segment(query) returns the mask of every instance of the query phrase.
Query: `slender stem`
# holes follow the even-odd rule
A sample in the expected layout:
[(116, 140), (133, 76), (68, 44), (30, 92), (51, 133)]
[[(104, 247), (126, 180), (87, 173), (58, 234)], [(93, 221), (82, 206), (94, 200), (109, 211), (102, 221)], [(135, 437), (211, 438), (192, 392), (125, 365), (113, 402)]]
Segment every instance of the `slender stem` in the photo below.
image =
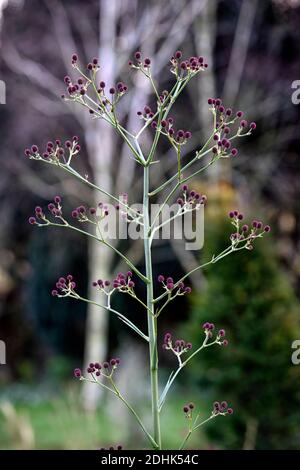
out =
[(133, 264), (125, 255), (107, 241), (81, 229), (74, 226), (70, 225), (66, 222), (62, 224), (50, 222), (46, 224), (39, 224), (40, 227), (52, 226), (64, 228), (68, 228), (72, 230), (76, 231), (94, 239), (103, 244), (111, 249), (122, 258), (125, 262), (144, 282), (148, 282), (148, 280)]
[[(210, 260), (203, 264), (198, 266), (190, 271), (186, 274), (180, 279), (176, 282), (175, 287), (177, 287), (179, 283), (183, 281), (192, 274), (205, 267), (216, 262), (225, 257), (231, 253), (240, 249), (242, 248), (235, 248), (232, 246), (228, 246), (225, 250), (215, 257), (212, 257)], [(167, 292), (165, 292), (158, 297), (154, 299), (154, 303), (156, 303), (163, 299), (167, 294)], [(244, 248), (243, 246), (242, 249)]]
[(137, 413), (134, 409), (127, 401), (121, 393), (117, 387), (111, 376), (108, 377), (108, 378), (113, 388), (114, 392), (113, 392), (125, 405), (130, 411), (136, 419), (141, 428), (149, 440), (152, 446), (157, 449), (158, 448), (157, 444), (153, 438), (150, 434), (146, 429), (142, 421)]
[(103, 308), (110, 312), (115, 314), (122, 321), (128, 326), (132, 329), (138, 334), (146, 341), (148, 342), (149, 338), (133, 323), (125, 316), (120, 312), (114, 309), (109, 306), (102, 305), (94, 301), (88, 299), (81, 296), (76, 293), (75, 295), (70, 295), (70, 297), (98, 306), (99, 308)]
[(190, 429), (189, 430), (187, 434), (184, 439), (179, 448), (179, 450), (183, 450), (193, 431), (194, 431), (198, 428), (206, 423), (212, 419), (216, 417), (216, 415), (212, 414), (211, 416), (202, 422), (200, 423), (196, 426)]
[(149, 236), (150, 221), (149, 202), (149, 198), (148, 194), (149, 190), (149, 166), (144, 167), (144, 191), (143, 195), (144, 213), (144, 250), (145, 256), (146, 276), (149, 281), (147, 284), (147, 298), (148, 320), (149, 350), (151, 386), (151, 393), (152, 411), (153, 423), (154, 439), (157, 444), (159, 449), (161, 449), (161, 436), (160, 425), (159, 404), (158, 381), (158, 364), (157, 341), (157, 320), (154, 315), (153, 294), (152, 260), (151, 255), (151, 248)]
[(121, 400), (130, 411), (133, 415), (153, 447), (157, 448), (156, 442), (153, 439), (150, 433), (148, 432), (139, 416), (132, 406), (130, 405), (118, 389), (115, 384), (111, 376), (105, 376), (109, 381), (111, 384), (112, 388), (109, 387), (99, 381), (93, 376), (95, 378), (92, 380), (83, 377), (81, 380), (88, 381), (86, 382), (94, 383), (102, 387), (110, 392)]

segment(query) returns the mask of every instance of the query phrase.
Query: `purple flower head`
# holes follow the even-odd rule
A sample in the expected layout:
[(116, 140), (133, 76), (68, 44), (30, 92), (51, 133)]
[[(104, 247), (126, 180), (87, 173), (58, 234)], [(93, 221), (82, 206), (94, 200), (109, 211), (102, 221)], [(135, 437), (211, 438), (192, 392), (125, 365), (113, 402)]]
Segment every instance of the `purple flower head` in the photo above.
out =
[(79, 378), (83, 375), (82, 374), (81, 369), (77, 368), (75, 368), (74, 371), (74, 377)]

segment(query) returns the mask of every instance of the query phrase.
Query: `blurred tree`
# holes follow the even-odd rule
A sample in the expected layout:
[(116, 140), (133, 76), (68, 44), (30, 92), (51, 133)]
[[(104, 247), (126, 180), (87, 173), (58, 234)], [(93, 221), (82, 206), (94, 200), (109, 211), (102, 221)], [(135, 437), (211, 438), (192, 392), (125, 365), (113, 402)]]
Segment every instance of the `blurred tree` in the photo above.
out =
[[(265, 240), (256, 246), (250, 256), (247, 252), (227, 258), (222, 262), (212, 266), (206, 272), (206, 285), (202, 292), (194, 297), (191, 321), (187, 327), (187, 337), (196, 343), (200, 343), (202, 336), (201, 326), (204, 321), (212, 321), (219, 327), (225, 327), (229, 341), (228, 349), (207, 350), (194, 362), (189, 370), (189, 377), (215, 399), (227, 399), (232, 405), (235, 412), (232, 420), (220, 420), (217, 426), (209, 428), (209, 436), (211, 440), (226, 448), (263, 449), (299, 449), (300, 426), (299, 391), (300, 368), (291, 363), (292, 345), (293, 340), (300, 338), (299, 302), (296, 297), (287, 274), (282, 270), (276, 254), (275, 241)], [(208, 229), (203, 257), (210, 257), (227, 246), (229, 237), (228, 226), (212, 211), (206, 217), (207, 227), (214, 226), (214, 231)]]
[[(117, 196), (124, 192), (131, 191), (131, 203), (139, 200), (140, 183), (134, 159), (129, 158), (128, 149), (111, 128), (100, 120), (92, 120), (88, 113), (62, 103), (59, 97), (64, 88), (62, 77), (70, 70), (70, 58), (74, 52), (78, 52), (81, 59), (88, 62), (92, 56), (100, 57), (101, 77), (110, 86), (120, 79), (128, 81), (128, 59), (136, 49), (140, 48), (154, 60), (156, 76), (161, 75), (164, 82), (171, 78), (162, 71), (174, 52), (181, 44), (188, 33), (190, 26), (198, 17), (205, 4), (205, 0), (174, 0), (161, 9), (161, 2), (154, 0), (145, 3), (138, 0), (95, 0), (88, 2), (78, 0), (71, 3), (54, 0), (9, 2), (4, 15), (1, 56), (4, 72), (10, 92), (10, 106), (7, 117), (12, 129), (18, 129), (19, 140), (15, 140), (15, 132), (8, 133), (5, 146), (9, 155), (10, 164), (2, 157), (11, 179), (18, 173), (20, 186), (45, 201), (60, 190), (75, 203), (83, 199), (93, 206), (99, 202), (99, 195), (95, 192), (88, 192), (69, 178), (43, 169), (35, 170), (20, 158), (23, 148), (39, 136), (38, 144), (58, 133), (60, 137), (77, 133), (83, 140), (87, 160), (78, 162), (80, 172), (89, 175), (90, 180), (100, 187)], [(86, 364), (98, 357), (105, 357), (107, 346), (107, 313), (89, 303), (88, 309), (84, 360)], [(134, 93), (130, 92), (120, 105), (119, 118), (131, 129), (136, 129), (140, 126), (135, 113), (147, 104), (150, 97), (151, 87), (143, 77), (134, 77), (135, 84)], [(99, 278), (110, 279), (114, 270), (120, 268), (112, 252), (98, 242), (88, 242), (88, 287), (91, 280)], [(86, 384), (84, 388), (84, 402), (86, 407), (92, 409), (96, 406), (99, 389)], [(136, 246), (131, 250), (129, 245), (127, 256), (136, 262), (142, 253)], [(32, 26), (20, 29), (16, 16)], [(93, 300), (96, 294), (99, 301), (99, 293), (90, 287), (89, 298)], [(185, 261), (182, 250), (177, 249), (176, 253), (180, 260)], [(27, 113), (19, 113), (20, 98)], [(145, 132), (145, 146), (148, 142), (147, 132)], [(163, 176), (157, 172), (159, 182)], [(111, 240), (111, 244), (117, 244), (118, 240)], [(8, 224), (6, 228), (7, 234), (11, 228)], [(69, 238), (65, 235), (67, 249)]]

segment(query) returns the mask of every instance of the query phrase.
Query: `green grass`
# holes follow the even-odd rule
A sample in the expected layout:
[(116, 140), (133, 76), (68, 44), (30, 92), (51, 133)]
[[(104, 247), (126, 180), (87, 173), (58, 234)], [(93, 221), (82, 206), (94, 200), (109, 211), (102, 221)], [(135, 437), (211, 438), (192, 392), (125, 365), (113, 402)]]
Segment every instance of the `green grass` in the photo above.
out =
[[(134, 421), (123, 423), (117, 417), (112, 418), (110, 410), (114, 402), (114, 397), (105, 397), (104, 402), (95, 413), (88, 413), (83, 410), (80, 403), (80, 393), (77, 385), (64, 387), (60, 394), (51, 392), (45, 395), (40, 399), (31, 399), (30, 393), (23, 399), (19, 397), (8, 400), (9, 394), (0, 399), (0, 449), (23, 449), (31, 446), (36, 449), (96, 449), (102, 447), (107, 447), (121, 443), (125, 449), (146, 448), (147, 444), (142, 434), (136, 426)], [(178, 395), (172, 395), (162, 414), (162, 430), (164, 438), (164, 449), (177, 449), (185, 435), (187, 423), (182, 412), (182, 398)], [(203, 434), (195, 433), (189, 444), (191, 448), (202, 448), (207, 447)], [(4, 402), (9, 403), (13, 406), (14, 418), (7, 419), (1, 410)], [(26, 437), (29, 429), (34, 437), (34, 444), (28, 444)], [(140, 405), (135, 407), (141, 409)], [(21, 435), (25, 434), (25, 438)]]

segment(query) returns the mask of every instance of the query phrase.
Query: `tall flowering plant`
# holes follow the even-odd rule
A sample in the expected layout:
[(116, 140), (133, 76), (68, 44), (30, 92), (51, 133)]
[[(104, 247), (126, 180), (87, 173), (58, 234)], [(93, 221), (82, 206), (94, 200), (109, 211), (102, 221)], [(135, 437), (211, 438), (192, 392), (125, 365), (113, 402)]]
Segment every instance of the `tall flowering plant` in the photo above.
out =
[[(207, 140), (187, 162), (181, 148), (193, 137), (189, 130), (177, 129), (173, 119), (170, 114), (176, 100), (193, 78), (205, 71), (207, 65), (203, 57), (190, 57), (184, 61), (181, 51), (177, 51), (170, 60), (170, 69), (175, 78), (172, 89), (160, 91), (153, 77), (151, 60), (137, 51), (129, 64), (130, 68), (144, 75), (151, 83), (156, 103), (153, 109), (147, 105), (136, 112), (142, 123), (136, 134), (125, 128), (118, 118), (118, 104), (129, 89), (123, 82), (108, 86), (98, 77), (100, 68), (99, 61), (95, 58), (84, 68), (80, 66), (76, 53), (72, 57), (72, 65), (78, 76), (75, 81), (68, 76), (64, 78), (66, 93), (62, 98), (86, 109), (93, 119), (101, 119), (114, 128), (128, 146), (134, 159), (143, 171), (142, 211), (129, 205), (127, 193), (118, 197), (97, 186), (75, 169), (74, 164), (81, 150), (78, 137), (62, 142), (58, 140), (48, 142), (44, 151), (40, 151), (36, 144), (25, 150), (25, 155), (31, 159), (55, 166), (69, 173), (108, 198), (107, 203), (99, 202), (98, 207), (86, 207), (81, 205), (73, 210), (69, 216), (64, 212), (61, 196), (55, 196), (46, 209), (36, 206), (34, 215), (29, 218), (29, 223), (39, 228), (52, 227), (73, 230), (98, 241), (114, 252), (128, 267), (128, 272), (119, 272), (113, 280), (101, 279), (92, 281), (94, 288), (99, 290), (106, 301), (104, 305), (97, 304), (116, 316), (148, 344), (151, 397), (152, 427), (148, 429), (138, 413), (118, 387), (115, 378), (120, 362), (120, 358), (113, 358), (108, 361), (99, 362), (99, 358), (95, 358), (96, 362), (90, 363), (84, 372), (77, 367), (73, 375), (81, 381), (87, 381), (103, 388), (122, 401), (132, 414), (152, 449), (162, 449), (160, 417), (171, 387), (181, 370), (205, 348), (228, 346), (224, 328), (217, 329), (213, 323), (207, 322), (203, 324), (203, 343), (194, 347), (190, 342), (180, 339), (175, 339), (171, 333), (165, 333), (162, 348), (174, 356), (177, 364), (164, 386), (159, 387), (158, 334), (158, 321), (166, 306), (178, 297), (190, 294), (192, 288), (185, 284), (191, 274), (240, 250), (252, 250), (256, 240), (270, 231), (270, 227), (257, 220), (252, 221), (250, 225), (245, 224), (243, 214), (236, 210), (229, 212), (229, 219), (233, 227), (226, 249), (184, 275), (181, 279), (175, 280), (170, 276), (160, 274), (157, 279), (153, 278), (152, 248), (154, 238), (165, 225), (187, 214), (199, 211), (207, 202), (207, 197), (188, 187), (188, 182), (221, 159), (235, 158), (239, 152), (233, 144), (241, 137), (249, 136), (256, 128), (255, 122), (249, 124), (243, 117), (243, 111), (233, 112), (232, 108), (226, 108), (220, 98), (208, 98), (208, 104), (212, 117), (212, 132)], [(104, 236), (103, 227), (112, 210), (108, 203), (113, 203), (113, 208), (127, 224), (135, 224), (142, 231), (145, 267), (144, 273), (121, 251)], [(187, 425), (187, 433), (179, 449), (184, 448), (193, 432), (210, 420), (232, 414), (233, 410), (226, 401), (214, 402), (210, 415), (202, 422), (193, 402), (182, 406)], [(152, 187), (151, 172), (158, 165), (157, 146), (161, 138), (165, 138), (173, 150), (176, 160), (176, 172), (158, 187)], [(112, 299), (117, 294), (129, 295), (143, 306), (147, 320), (147, 331), (143, 331), (132, 321), (112, 306)], [(51, 295), (60, 298), (68, 297), (87, 302), (95, 302), (79, 295), (73, 275), (69, 274), (58, 279)], [(164, 209), (175, 198), (178, 209), (169, 218), (162, 220)], [(158, 193), (165, 194), (163, 202), (157, 209), (155, 214), (150, 215), (151, 203)], [(147, 148), (142, 138), (146, 129), (153, 132), (152, 144)], [(135, 285), (138, 278), (144, 284), (145, 294), (141, 299), (136, 292)], [(155, 298), (154, 291), (155, 282), (162, 292)]]

